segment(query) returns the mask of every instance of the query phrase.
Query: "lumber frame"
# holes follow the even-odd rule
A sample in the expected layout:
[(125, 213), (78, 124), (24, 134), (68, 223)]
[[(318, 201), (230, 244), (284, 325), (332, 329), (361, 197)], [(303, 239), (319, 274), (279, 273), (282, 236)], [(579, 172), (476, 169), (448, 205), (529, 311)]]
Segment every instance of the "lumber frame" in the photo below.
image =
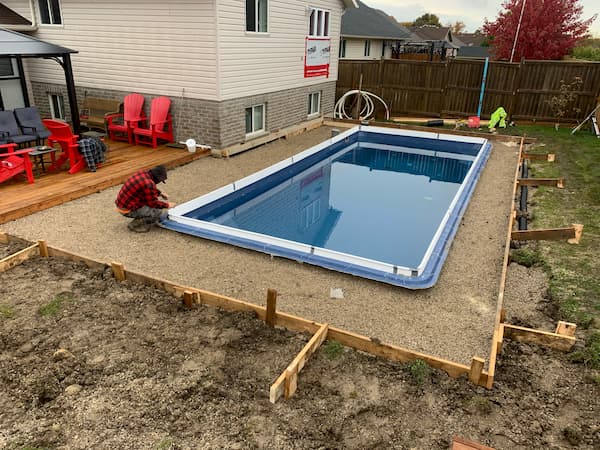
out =
[(530, 240), (568, 240), (569, 243), (578, 244), (581, 238), (583, 230), (583, 224), (572, 224), (572, 226), (567, 228), (542, 229), (532, 230), (516, 230), (511, 232), (511, 239), (519, 241)]
[(549, 186), (556, 187), (561, 189), (565, 187), (565, 182), (564, 178), (519, 178), (518, 183), (522, 186)]
[(548, 332), (507, 324), (503, 324), (504, 336), (513, 340), (524, 343), (530, 343), (543, 345), (557, 350), (566, 351), (570, 351), (576, 341), (575, 337), (571, 335)]
[(320, 346), (326, 340), (328, 329), (328, 324), (323, 324), (299, 353), (278, 378), (275, 383), (271, 385), (269, 398), (271, 403), (275, 403), (282, 395), (287, 399), (291, 397), (295, 392), (297, 388), (298, 375), (305, 365), (308, 359)]
[(11, 268), (21, 264), (35, 255), (39, 255), (39, 246), (37, 243), (19, 251), (0, 260), (0, 273), (8, 270)]
[[(472, 370), (471, 366), (458, 363), (423, 353), (413, 351), (397, 346), (381, 342), (375, 338), (371, 338), (341, 329), (327, 326), (326, 330), (319, 334), (323, 339), (335, 340), (343, 345), (378, 356), (395, 361), (406, 363), (421, 359), (432, 367), (443, 371), (453, 378), (464, 376), (469, 376)], [(123, 276), (130, 282), (156, 287), (182, 300), (186, 291), (192, 292), (192, 303), (217, 307), (229, 311), (244, 311), (254, 313), (257, 318), (266, 322), (267, 313), (266, 307), (196, 288), (177, 284), (166, 280), (129, 270), (123, 267)], [(274, 312), (274, 325), (293, 331), (315, 334), (327, 324), (323, 324), (286, 313)], [(60, 257), (85, 264), (95, 270), (105, 270), (114, 266), (59, 248), (48, 245), (48, 256), (53, 257)], [(489, 373), (482, 369), (478, 382), (479, 386), (486, 386), (490, 381)], [(34, 255), (37, 251), (38, 243), (31, 247)]]

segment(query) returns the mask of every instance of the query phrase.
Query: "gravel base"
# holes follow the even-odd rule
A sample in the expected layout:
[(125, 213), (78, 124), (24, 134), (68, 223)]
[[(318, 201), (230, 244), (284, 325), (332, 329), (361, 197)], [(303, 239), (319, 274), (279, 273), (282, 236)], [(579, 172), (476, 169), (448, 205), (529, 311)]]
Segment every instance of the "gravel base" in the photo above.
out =
[[(133, 234), (126, 229), (127, 220), (114, 211), (114, 202), (119, 186), (1, 225), (4, 231), (30, 240), (45, 239), (51, 245), (107, 262), (120, 261), (129, 269), (265, 306), (267, 288), (278, 290), (278, 310), (345, 329), (413, 350), (468, 364), (473, 356), (488, 357), (490, 349), (514, 177), (519, 147), (494, 142), (494, 148), (464, 217), (436, 287), (422, 291), (413, 291), (267, 255), (158, 228), (146, 234)], [(167, 183), (163, 188), (174, 202), (184, 202), (248, 175), (331, 137), (331, 128), (322, 127), (299, 136), (279, 140), (228, 159), (204, 158), (170, 171)], [(342, 288), (344, 299), (334, 299), (329, 297), (331, 288)]]

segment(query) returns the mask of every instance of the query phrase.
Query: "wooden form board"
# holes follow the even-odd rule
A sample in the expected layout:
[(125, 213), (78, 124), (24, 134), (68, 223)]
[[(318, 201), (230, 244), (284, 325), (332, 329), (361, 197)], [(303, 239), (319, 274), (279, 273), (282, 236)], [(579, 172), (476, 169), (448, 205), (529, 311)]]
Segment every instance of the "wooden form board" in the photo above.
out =
[(566, 351), (570, 351), (577, 339), (572, 335), (569, 335), (542, 331), (508, 324), (502, 324), (504, 337), (509, 338), (518, 342), (540, 344), (557, 350)]
[(546, 229), (524, 230), (512, 231), (511, 239), (520, 241), (527, 240), (568, 240), (569, 242), (578, 244), (581, 238), (583, 230), (583, 225), (579, 224), (572, 224), (571, 227), (564, 228)]
[(560, 188), (564, 188), (565, 184), (564, 178), (519, 178), (518, 183), (522, 186), (550, 186)]
[[(110, 268), (124, 280), (156, 287), (178, 298), (183, 298), (186, 292), (191, 293), (193, 302), (216, 307), (231, 311), (244, 311), (253, 312), (259, 320), (266, 321), (268, 308), (204, 290), (178, 284), (162, 279), (150, 276), (125, 269), (120, 263), (114, 262), (110, 264), (105, 263), (55, 247), (47, 245), (47, 252), (50, 257), (61, 257), (74, 261), (82, 262), (92, 269), (99, 270)], [(421, 359), (432, 367), (443, 371), (452, 377), (466, 376), (472, 378), (474, 373), (479, 373), (479, 368), (481, 359), (474, 357), (470, 366), (457, 363), (447, 360), (389, 344), (344, 330), (332, 327), (327, 327), (320, 336), (324, 339), (335, 340), (346, 346), (378, 356), (401, 362), (409, 362)], [(323, 324), (282, 312), (274, 312), (274, 325), (293, 331), (315, 334), (325, 326)], [(488, 383), (489, 377), (487, 372), (481, 369), (477, 384), (485, 387)]]
[(485, 445), (458, 437), (454, 437), (451, 450), (494, 450), (494, 449)]
[[(503, 260), (503, 264), (497, 301), (497, 306), (493, 336), (492, 341), (486, 386), (489, 390), (492, 388), (494, 379), (497, 356), (501, 348), (503, 336), (503, 330), (501, 325), (504, 320), (504, 294), (510, 255), (510, 245), (516, 214), (512, 214), (509, 220), (505, 242), (505, 250)], [(518, 163), (515, 172), (514, 176), (512, 198), (510, 211), (515, 211), (515, 203), (517, 196), (519, 173), (520, 175), (523, 154), (524, 138), (521, 138)]]
[(20, 251), (6, 257), (0, 260), (0, 272), (3, 272), (22, 263), (30, 258), (35, 255), (39, 255), (39, 245), (36, 243)]
[(554, 162), (555, 160), (555, 154), (549, 153), (525, 153), (527, 152), (523, 153), (523, 159), (536, 160), (538, 160), (550, 162)]

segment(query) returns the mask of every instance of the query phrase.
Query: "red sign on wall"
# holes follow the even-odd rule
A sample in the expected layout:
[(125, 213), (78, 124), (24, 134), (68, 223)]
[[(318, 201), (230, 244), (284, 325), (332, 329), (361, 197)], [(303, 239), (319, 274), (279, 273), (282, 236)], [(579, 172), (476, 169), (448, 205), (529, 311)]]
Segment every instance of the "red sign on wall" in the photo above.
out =
[(319, 38), (307, 37), (305, 45), (305, 56), (304, 77), (329, 76), (330, 56), (331, 41), (330, 38)]

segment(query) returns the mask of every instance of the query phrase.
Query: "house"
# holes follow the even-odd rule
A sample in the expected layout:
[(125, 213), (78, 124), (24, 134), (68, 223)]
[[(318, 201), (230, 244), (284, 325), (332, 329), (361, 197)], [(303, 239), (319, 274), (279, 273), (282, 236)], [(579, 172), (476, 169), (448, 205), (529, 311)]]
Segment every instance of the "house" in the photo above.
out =
[(340, 52), (340, 59), (387, 59), (392, 58), (399, 47), (405, 42), (417, 39), (408, 29), (398, 23), (390, 16), (379, 10), (371, 8), (359, 0), (357, 0), (358, 8), (347, 10), (342, 17)]
[(490, 57), (489, 47), (483, 45), (486, 38), (486, 36), (480, 33), (456, 33), (454, 36), (455, 43), (459, 46), (457, 57), (462, 58), (485, 58)]
[[(0, 24), (6, 28), (23, 31), (38, 39), (77, 51), (72, 56), (73, 75), (79, 108), (85, 96), (120, 99), (132, 91), (144, 94), (148, 105), (153, 97), (163, 95), (171, 98), (176, 140), (191, 138), (215, 148), (246, 142), (268, 134), (333, 112), (341, 19), (344, 10), (357, 7), (354, 0), (322, 0), (306, 1), (284, 0), (174, 0), (164, 1), (132, 0), (125, 2), (114, 0), (4, 0), (0, 12)], [(67, 118), (70, 114), (64, 78), (55, 61), (41, 58), (24, 60), (22, 70), (27, 76), (28, 96), (44, 115)], [(18, 66), (5, 60), (5, 66), (11, 66), (13, 79)]]
[(432, 25), (424, 25), (417, 27), (411, 27), (410, 29), (414, 34), (418, 36), (420, 40), (434, 46), (434, 50), (437, 54), (441, 54), (443, 58), (456, 56), (460, 46), (454, 40), (453, 34), (450, 27), (439, 27)]

